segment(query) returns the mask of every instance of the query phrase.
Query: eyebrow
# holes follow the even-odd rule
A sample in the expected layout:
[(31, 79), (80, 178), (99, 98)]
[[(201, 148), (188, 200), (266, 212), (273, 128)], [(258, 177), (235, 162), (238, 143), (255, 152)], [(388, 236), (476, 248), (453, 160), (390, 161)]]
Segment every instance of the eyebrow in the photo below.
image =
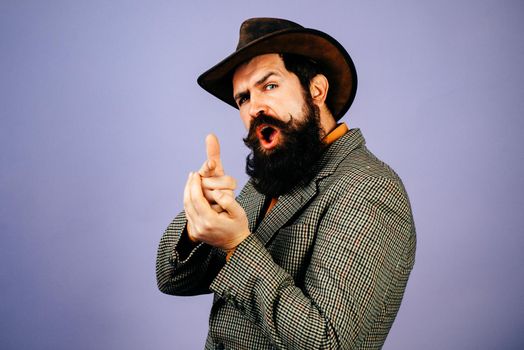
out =
[(255, 83), (255, 86), (258, 86), (262, 84), (266, 81), (273, 75), (278, 75), (278, 73), (273, 71), (271, 71), (269, 72)]
[[(255, 83), (255, 86), (257, 86), (261, 85), (267, 81), (272, 75), (279, 75), (278, 73), (274, 71), (270, 71)], [(241, 98), (249, 95), (247, 91), (242, 91), (234, 95), (234, 100), (237, 101)]]

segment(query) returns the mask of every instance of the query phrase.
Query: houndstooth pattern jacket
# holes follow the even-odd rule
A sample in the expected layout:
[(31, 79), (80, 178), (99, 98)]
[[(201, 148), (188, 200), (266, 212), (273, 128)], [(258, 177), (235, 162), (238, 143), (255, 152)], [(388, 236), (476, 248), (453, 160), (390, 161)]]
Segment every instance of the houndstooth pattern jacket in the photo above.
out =
[(255, 190), (249, 181), (236, 199), (246, 211), (252, 234), (238, 246), (230, 261), (226, 262), (224, 252), (201, 243), (182, 260), (179, 254), (181, 242), (180, 238), (186, 224), (184, 213), (179, 214), (168, 227), (159, 244), (156, 269), (158, 285), (162, 292), (174, 295), (193, 295), (214, 292), (214, 300), (210, 315), (206, 349), (377, 349), (381, 348), (398, 311), (407, 281), (414, 263), (416, 239), (410, 203), (401, 181), (391, 168), (376, 158), (366, 147), (360, 130), (353, 129), (329, 146), (319, 163), (317, 175), (308, 185), (298, 187), (280, 197), (275, 207), (264, 217), (266, 198)]

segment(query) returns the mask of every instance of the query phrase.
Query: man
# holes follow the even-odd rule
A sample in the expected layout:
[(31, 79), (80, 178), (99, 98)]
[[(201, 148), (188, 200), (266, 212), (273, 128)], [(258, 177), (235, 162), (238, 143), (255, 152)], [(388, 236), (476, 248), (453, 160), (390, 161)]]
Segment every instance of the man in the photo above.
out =
[(415, 248), (415, 231), (409, 202), (401, 181), (391, 169), (367, 150), (359, 129), (348, 130), (345, 124), (336, 124), (352, 104), (356, 89), (356, 73), (349, 54), (336, 40), (324, 33), (282, 19), (256, 18), (245, 21), (241, 26), (239, 44), (234, 53), (199, 77), (198, 82), (204, 89), (238, 109), (248, 134), (244, 141), (251, 150), (246, 167), (250, 179), (235, 201), (235, 180), (224, 173), (220, 159), (218, 141), (212, 134), (206, 139), (207, 159), (199, 171), (189, 175), (184, 192), (184, 211), (169, 225), (160, 242), (157, 261), (157, 282), (162, 292), (177, 296), (214, 292), (206, 349), (377, 349), (382, 346), (398, 310), (414, 260)]

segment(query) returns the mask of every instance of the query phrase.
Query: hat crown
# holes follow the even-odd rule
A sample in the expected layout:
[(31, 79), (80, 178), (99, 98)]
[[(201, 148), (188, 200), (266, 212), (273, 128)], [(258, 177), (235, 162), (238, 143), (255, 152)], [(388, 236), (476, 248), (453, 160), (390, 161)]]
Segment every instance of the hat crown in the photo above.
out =
[(262, 17), (245, 20), (240, 27), (238, 44), (236, 51), (208, 70), (200, 75), (197, 81), (200, 86), (221, 100), (238, 109), (238, 106), (233, 97), (232, 77), (239, 65), (250, 60), (254, 57), (272, 53), (284, 53), (302, 56), (314, 60), (319, 66), (329, 82), (329, 90), (326, 100), (326, 104), (336, 120), (340, 119), (349, 108), (354, 99), (357, 86), (357, 79), (355, 67), (348, 53), (339, 42), (327, 34), (318, 30), (304, 27), (294, 22), (283, 19)]
[(275, 18), (252, 18), (243, 22), (240, 28), (240, 32), (237, 50), (241, 49), (256, 40), (267, 35), (283, 30), (304, 28), (302, 26), (294, 22), (288, 20)]

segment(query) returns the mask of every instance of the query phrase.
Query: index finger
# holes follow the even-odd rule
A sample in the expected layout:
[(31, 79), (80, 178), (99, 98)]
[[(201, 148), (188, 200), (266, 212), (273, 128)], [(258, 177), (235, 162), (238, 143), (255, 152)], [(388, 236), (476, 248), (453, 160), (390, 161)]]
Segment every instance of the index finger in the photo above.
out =
[(206, 138), (205, 143), (206, 141), (206, 152), (209, 165), (214, 165), (215, 169), (215, 175), (220, 176), (224, 175), (224, 173), (220, 157), (220, 147), (218, 139), (214, 134), (209, 134)]

